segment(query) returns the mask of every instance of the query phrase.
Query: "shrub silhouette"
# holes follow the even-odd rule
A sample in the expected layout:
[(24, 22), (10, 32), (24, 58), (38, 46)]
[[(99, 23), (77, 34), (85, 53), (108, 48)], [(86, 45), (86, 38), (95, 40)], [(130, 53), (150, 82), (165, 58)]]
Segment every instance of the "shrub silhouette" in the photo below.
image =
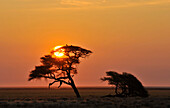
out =
[(100, 79), (103, 81), (108, 81), (109, 86), (110, 85), (114, 85), (115, 87), (115, 94), (114, 96), (124, 97), (129, 96), (134, 96), (147, 97), (149, 96), (147, 91), (145, 89), (142, 84), (136, 77), (129, 73), (124, 72), (121, 74), (118, 73), (113, 71), (110, 71), (106, 72), (106, 74), (107, 76), (103, 78)]
[[(56, 82), (60, 82), (60, 85), (57, 87), (59, 88), (63, 83), (71, 86), (73, 89), (75, 93), (78, 98), (80, 97), (80, 95), (77, 89), (73, 80), (73, 78), (74, 74), (78, 74), (77, 73), (76, 65), (80, 63), (80, 58), (84, 58), (91, 54), (92, 52), (83, 48), (76, 46), (69, 45), (71, 46), (66, 45), (56, 49), (52, 50), (50, 55), (45, 55), (45, 56), (40, 58), (42, 64), (39, 66), (35, 66), (35, 69), (30, 72), (29, 79), (28, 79), (29, 81), (33, 79), (37, 79), (42, 78), (55, 80), (51, 83), (49, 83), (49, 87), (55, 83)], [(60, 57), (55, 56), (55, 54), (56, 52), (63, 55), (64, 56)]]

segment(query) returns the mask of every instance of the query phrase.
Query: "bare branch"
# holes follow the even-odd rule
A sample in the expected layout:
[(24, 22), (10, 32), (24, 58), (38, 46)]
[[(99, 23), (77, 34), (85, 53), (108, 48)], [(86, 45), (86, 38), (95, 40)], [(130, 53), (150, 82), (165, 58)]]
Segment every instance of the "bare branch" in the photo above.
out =
[(59, 84), (58, 89), (62, 84), (63, 83), (70, 85), (72, 84), (69, 82), (67, 82), (63, 80), (58, 79), (56, 80), (51, 83), (49, 83), (49, 89), (50, 87), (50, 86), (54, 84), (56, 82), (60, 82), (60, 86)]
[(59, 89), (62, 84), (62, 81), (60, 81), (60, 85), (58, 87)]

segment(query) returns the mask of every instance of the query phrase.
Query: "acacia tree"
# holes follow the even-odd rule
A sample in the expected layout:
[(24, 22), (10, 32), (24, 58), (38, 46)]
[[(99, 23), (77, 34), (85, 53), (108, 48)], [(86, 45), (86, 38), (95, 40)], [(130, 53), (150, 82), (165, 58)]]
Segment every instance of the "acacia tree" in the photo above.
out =
[(29, 78), (28, 80), (43, 78), (47, 79), (51, 79), (54, 81), (50, 83), (49, 82), (49, 87), (55, 83), (55, 82), (59, 82), (60, 83), (58, 87), (59, 88), (63, 83), (71, 86), (73, 89), (77, 97), (80, 98), (80, 95), (77, 88), (76, 87), (74, 82), (73, 79), (74, 74), (78, 74), (77, 73), (76, 65), (80, 63), (80, 58), (84, 58), (88, 56), (92, 53), (92, 51), (82, 48), (78, 46), (66, 45), (67, 46), (55, 47), (51, 52), (51, 54), (45, 56), (40, 58), (42, 60), (39, 62), (43, 63), (39, 66), (35, 66), (35, 69), (30, 72)]
[(113, 71), (110, 71), (106, 72), (106, 74), (107, 76), (100, 79), (103, 81), (108, 81), (109, 85), (114, 85), (115, 87), (115, 93), (116, 95), (114, 96), (122, 96), (120, 97), (129, 96), (134, 96), (147, 97), (149, 96), (147, 91), (146, 90), (143, 86), (142, 84), (136, 77), (129, 73), (124, 72), (121, 74), (118, 73)]

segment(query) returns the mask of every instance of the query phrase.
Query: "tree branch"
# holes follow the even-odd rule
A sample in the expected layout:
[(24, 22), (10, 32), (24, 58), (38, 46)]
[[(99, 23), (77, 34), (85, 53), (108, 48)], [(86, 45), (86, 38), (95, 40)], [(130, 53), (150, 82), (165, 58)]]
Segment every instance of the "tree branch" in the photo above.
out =
[(49, 89), (50, 87), (50, 86), (54, 84), (55, 82), (59, 82), (60, 80), (60, 86), (59, 84), (58, 89), (62, 84), (63, 83), (70, 85), (72, 84), (69, 82), (67, 82), (63, 80), (57, 79), (59, 80), (56, 80), (51, 83), (49, 83)]
[(67, 79), (69, 77), (62, 77), (56, 78), (50, 75), (51, 76), (42, 76), (42, 77), (51, 79), (58, 80), (63, 79)]
[[(56, 78), (52, 77), (44, 76), (45, 78), (54, 79), (56, 80), (51, 83), (49, 83), (49, 89), (50, 87), (50, 86), (54, 84), (56, 82), (60, 82), (60, 86), (59, 84), (58, 89), (62, 84), (63, 83), (70, 85), (72, 84), (69, 82), (63, 81), (66, 79), (70, 79), (67, 77), (62, 77)], [(63, 80), (62, 81), (62, 79), (63, 79)]]

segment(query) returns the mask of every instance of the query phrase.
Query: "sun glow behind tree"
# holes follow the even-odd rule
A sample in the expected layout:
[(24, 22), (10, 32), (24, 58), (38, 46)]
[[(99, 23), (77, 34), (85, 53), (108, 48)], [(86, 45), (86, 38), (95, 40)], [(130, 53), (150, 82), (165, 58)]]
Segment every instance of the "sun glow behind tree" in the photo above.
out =
[(29, 79), (28, 79), (29, 81), (36, 78), (36, 79), (39, 78), (51, 79), (55, 80), (51, 83), (49, 83), (49, 87), (55, 83), (56, 82), (60, 82), (60, 86), (59, 84), (58, 89), (63, 83), (71, 86), (73, 89), (75, 93), (78, 98), (80, 97), (80, 95), (78, 91), (76, 85), (75, 87), (74, 79), (73, 81), (74, 74), (77, 74), (77, 70), (75, 66), (80, 63), (80, 58), (84, 58), (88, 56), (93, 52), (91, 51), (80, 47), (78, 46), (67, 45), (63, 46), (57, 46), (53, 48), (50, 55), (45, 55), (45, 56), (40, 58), (41, 60), (42, 65), (38, 66), (35, 66), (35, 69), (30, 72)]
[(54, 56), (52, 57), (56, 56), (54, 57), (59, 57), (60, 58), (64, 57), (64, 49), (59, 50), (61, 51), (55, 51), (58, 49), (62, 47), (63, 46), (57, 46), (53, 48), (52, 52), (55, 52), (53, 54)]

